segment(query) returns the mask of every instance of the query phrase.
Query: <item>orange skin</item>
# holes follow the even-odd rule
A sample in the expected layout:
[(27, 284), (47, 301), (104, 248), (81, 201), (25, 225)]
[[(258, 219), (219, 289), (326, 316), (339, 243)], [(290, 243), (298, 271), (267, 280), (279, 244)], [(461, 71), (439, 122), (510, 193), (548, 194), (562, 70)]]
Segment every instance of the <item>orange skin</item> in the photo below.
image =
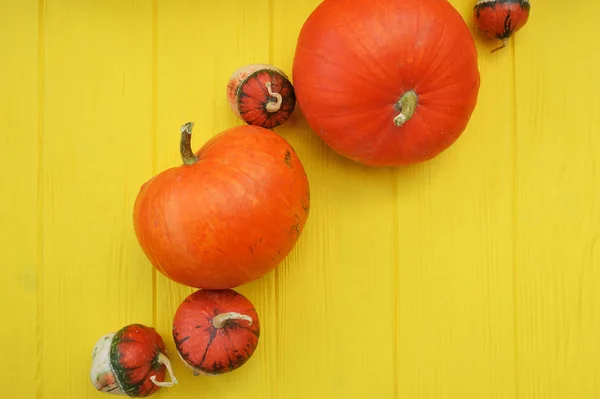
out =
[(333, 150), (354, 161), (373, 166), (392, 166), (416, 163), (431, 159), (453, 144), (466, 128), (477, 101), (480, 83), (476, 48), (470, 30), (458, 12), (446, 0), (413, 0), (391, 1), (356, 0), (325, 0), (316, 8), (303, 25), (298, 38), (292, 73), (297, 102), (313, 131)]
[(182, 159), (189, 163), (165, 170), (142, 186), (134, 205), (134, 227), (139, 243), (152, 264), (165, 276), (181, 284), (198, 288), (215, 289), (232, 288), (259, 278), (277, 266), (293, 248), (305, 225), (309, 212), (310, 203), (309, 183), (302, 164), (294, 150), (286, 140), (272, 131), (258, 126), (244, 125), (229, 129), (213, 137), (195, 154), (199, 160), (189, 159), (194, 156), (189, 148), (190, 135), (182, 134)]

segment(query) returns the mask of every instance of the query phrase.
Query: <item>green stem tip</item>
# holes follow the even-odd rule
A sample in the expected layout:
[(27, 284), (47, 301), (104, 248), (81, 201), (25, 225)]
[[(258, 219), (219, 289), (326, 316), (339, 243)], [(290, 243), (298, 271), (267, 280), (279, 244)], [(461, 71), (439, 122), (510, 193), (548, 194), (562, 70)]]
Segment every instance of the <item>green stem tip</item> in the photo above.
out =
[(393, 120), (395, 126), (400, 127), (410, 119), (413, 115), (417, 105), (418, 101), (417, 95), (414, 90), (409, 90), (401, 97), (395, 105), (395, 109), (400, 112)]
[(198, 157), (194, 153), (191, 148), (191, 139), (192, 131), (194, 124), (193, 122), (189, 122), (185, 124), (180, 127), (181, 134), (180, 145), (180, 150), (181, 158), (184, 164), (188, 165), (192, 165), (198, 161)]

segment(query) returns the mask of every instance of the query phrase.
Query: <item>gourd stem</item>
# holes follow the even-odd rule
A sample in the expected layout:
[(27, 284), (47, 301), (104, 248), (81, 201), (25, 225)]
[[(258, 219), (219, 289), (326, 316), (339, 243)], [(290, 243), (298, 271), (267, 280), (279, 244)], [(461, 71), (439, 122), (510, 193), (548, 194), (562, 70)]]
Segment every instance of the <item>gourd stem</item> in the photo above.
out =
[(506, 38), (502, 39), (502, 45), (490, 51), (492, 52), (489, 53), (493, 53), (503, 48), (508, 44), (509, 38)]
[(213, 318), (212, 323), (215, 328), (223, 328), (227, 322), (227, 321), (232, 320), (243, 320), (248, 321), (252, 326), (252, 317), (235, 312), (227, 312), (223, 313), (217, 315)]
[(414, 90), (410, 90), (405, 93), (399, 100), (395, 105), (395, 109), (400, 112), (393, 120), (395, 126), (400, 127), (410, 119), (413, 115), (417, 105), (418, 101), (417, 96)]
[(271, 113), (276, 112), (280, 109), (282, 102), (282, 98), (281, 94), (272, 91), (272, 86), (271, 82), (268, 82), (264, 85), (266, 85), (268, 92), (270, 96), (275, 97), (276, 101), (277, 102), (269, 101), (266, 105), (266, 110)]
[(191, 148), (191, 137), (192, 131), (194, 124), (193, 122), (189, 122), (181, 126), (180, 152), (183, 163), (187, 165), (192, 165), (198, 161), (198, 157), (194, 153)]
[(156, 376), (154, 375), (150, 377), (150, 380), (156, 385), (160, 387), (171, 387), (178, 383), (178, 382), (173, 372), (170, 361), (163, 353), (159, 353), (158, 359), (158, 363), (165, 365), (170, 376), (171, 382), (163, 381), (156, 381)]

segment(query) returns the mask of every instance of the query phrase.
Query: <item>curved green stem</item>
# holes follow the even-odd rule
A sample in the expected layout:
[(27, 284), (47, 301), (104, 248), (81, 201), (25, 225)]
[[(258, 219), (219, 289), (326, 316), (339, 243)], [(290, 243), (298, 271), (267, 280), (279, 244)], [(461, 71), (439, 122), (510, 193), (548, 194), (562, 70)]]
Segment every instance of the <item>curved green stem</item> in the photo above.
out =
[(192, 131), (194, 124), (193, 122), (188, 122), (181, 127), (180, 152), (183, 163), (187, 165), (192, 165), (198, 161), (198, 157), (196, 156), (191, 148), (191, 137)]
[(417, 105), (418, 101), (417, 95), (414, 90), (410, 90), (405, 93), (398, 101), (395, 106), (396, 110), (400, 112), (393, 120), (395, 126), (400, 127), (410, 119), (413, 115)]

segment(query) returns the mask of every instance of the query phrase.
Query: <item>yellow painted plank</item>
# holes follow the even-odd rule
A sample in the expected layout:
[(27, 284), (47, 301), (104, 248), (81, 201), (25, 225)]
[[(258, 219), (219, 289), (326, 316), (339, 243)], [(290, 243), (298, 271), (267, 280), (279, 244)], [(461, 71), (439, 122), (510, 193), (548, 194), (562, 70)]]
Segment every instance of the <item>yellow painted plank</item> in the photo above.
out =
[(399, 312), (397, 321), (399, 398), (515, 398), (515, 375), (513, 299), (513, 127), (514, 123), (512, 57), (510, 52), (490, 54), (491, 44), (478, 34), (472, 24), (473, 1), (453, 0), (453, 4), (470, 27), (478, 48), (481, 84), (477, 106), (466, 130), (457, 142), (434, 160), (414, 167), (400, 168), (395, 172), (397, 211), (394, 222), (398, 253), (396, 284)]
[(92, 347), (102, 335), (134, 322), (152, 325), (152, 276), (135, 239), (132, 223), (133, 201), (143, 179), (150, 173), (152, 165), (152, 4), (142, 0), (110, 0), (99, 3), (91, 0), (50, 0), (44, 7), (44, 93), (43, 100), (41, 193), (43, 202), (42, 261), (42, 353), (41, 382), (43, 398), (93, 398), (107, 395), (95, 392), (89, 380)]
[[(232, 112), (226, 100), (226, 88), (230, 74), (241, 65), (269, 62), (270, 9), (268, 0), (245, 2), (229, 0), (207, 3), (190, 0), (158, 0), (157, 5), (156, 38), (156, 91), (157, 95), (156, 166), (154, 173), (181, 164), (179, 149), (179, 127), (189, 120), (196, 122), (191, 145), (196, 151), (211, 137), (223, 130), (243, 123)], [(277, 301), (274, 285), (274, 272), (259, 281), (238, 288), (257, 308), (261, 324), (261, 335), (258, 347), (251, 360), (233, 373), (217, 377), (193, 376), (176, 355), (172, 334), (173, 316), (178, 306), (194, 289), (173, 282), (156, 272), (156, 305), (157, 329), (167, 338), (167, 348), (173, 355), (175, 371), (180, 384), (162, 395), (179, 399), (195, 398), (199, 395), (227, 398), (255, 397), (268, 398), (278, 384), (275, 373), (278, 366), (273, 361), (277, 343), (276, 307)]]
[[(531, 21), (504, 50), (489, 54), (494, 45), (476, 34), (482, 83), (477, 109), (464, 136), (442, 156), (425, 164), (392, 170), (361, 167), (333, 154), (308, 128), (299, 111), (276, 131), (291, 142), (304, 163), (311, 185), (311, 215), (298, 245), (276, 271), (238, 289), (257, 305), (263, 327), (258, 351), (242, 369), (221, 377), (193, 377), (176, 356), (171, 356), (181, 385), (161, 392), (159, 397), (184, 399), (210, 395), (225, 398), (496, 398), (583, 399), (599, 397), (596, 375), (600, 369), (598, 269), (600, 224), (597, 183), (600, 117), (600, 46), (586, 39), (600, 36), (590, 6), (570, 5), (568, 14), (547, 2), (546, 9), (533, 4)], [(179, 125), (195, 120), (194, 149), (223, 129), (241, 123), (226, 104), (225, 86), (231, 71), (248, 62), (271, 62), (290, 74), (298, 29), (320, 0), (280, 0), (200, 2), (189, 0), (111, 0), (100, 3), (89, 0), (28, 0), (15, 5), (0, 1), (0, 47), (4, 56), (0, 69), (0, 144), (3, 149), (0, 201), (0, 259), (4, 272), (0, 284), (0, 299), (6, 304), (0, 352), (4, 359), (0, 371), (8, 383), (3, 392), (10, 398), (101, 398), (88, 381), (92, 345), (100, 335), (135, 321), (156, 326), (174, 355), (170, 324), (177, 305), (193, 290), (171, 282), (152, 269), (135, 239), (131, 217), (133, 202), (142, 183), (159, 171), (180, 163), (178, 151)], [(471, 26), (472, 0), (451, 0)], [(557, 26), (570, 34), (556, 35)]]
[[(598, 288), (600, 268), (600, 159), (600, 45), (596, 39), (600, 36), (600, 28), (595, 17), (598, 10), (598, 3), (573, 3), (565, 13), (556, 2), (532, 3), (529, 24), (515, 36), (516, 82), (515, 106), (517, 115), (516, 136), (518, 140), (516, 148), (517, 268), (518, 393), (520, 398), (561, 399), (566, 398), (589, 399), (599, 397), (598, 374), (600, 370), (600, 292)], [(568, 35), (556, 35), (557, 28)]]
[[(356, 398), (393, 398), (395, 393), (394, 314), (397, 310), (394, 295), (395, 242), (393, 213), (396, 205), (391, 170), (369, 168), (348, 161), (327, 148), (310, 129), (298, 108), (293, 118), (278, 131), (294, 145), (306, 168), (311, 186), (311, 214), (306, 230), (293, 257), (280, 268), (280, 278), (277, 283), (279, 296), (279, 342), (277, 362), (284, 368), (278, 373), (277, 398), (335, 397)], [(295, 2), (292, 11), (288, 0), (274, 0), (273, 35), (273, 63), (291, 75), (297, 38), (303, 22), (321, 1), (307, 0)]]
[(41, 361), (38, 350), (38, 261), (40, 255), (38, 229), (38, 143), (38, 2), (29, 0), (18, 3), (12, 2), (0, 2), (0, 47), (2, 54), (2, 64), (0, 68), (0, 147), (3, 151), (0, 163), (0, 261), (2, 271), (0, 282), (0, 302), (3, 306), (2, 328), (0, 334), (0, 373), (3, 377), (3, 397), (32, 398), (36, 396), (38, 369)]

